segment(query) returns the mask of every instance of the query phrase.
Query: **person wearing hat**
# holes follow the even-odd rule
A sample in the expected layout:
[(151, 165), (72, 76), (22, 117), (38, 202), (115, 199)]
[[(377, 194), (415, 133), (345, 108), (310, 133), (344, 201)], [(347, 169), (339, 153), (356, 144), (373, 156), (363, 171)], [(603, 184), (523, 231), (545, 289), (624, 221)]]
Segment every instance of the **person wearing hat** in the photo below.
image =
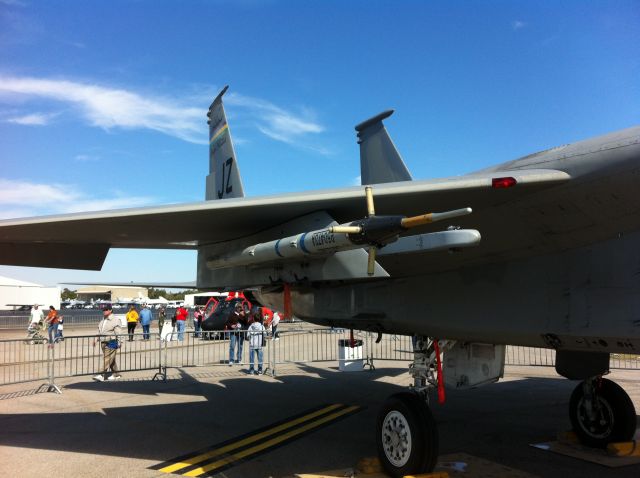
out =
[[(113, 381), (121, 378), (116, 362), (117, 349), (121, 346), (118, 336), (123, 332), (120, 320), (112, 314), (112, 306), (109, 304), (103, 308), (103, 318), (100, 322), (98, 328), (98, 336), (93, 342), (93, 347), (100, 341), (104, 357), (103, 366), (101, 373), (93, 377), (93, 380), (101, 382), (106, 380)], [(108, 376), (108, 370), (112, 372)]]

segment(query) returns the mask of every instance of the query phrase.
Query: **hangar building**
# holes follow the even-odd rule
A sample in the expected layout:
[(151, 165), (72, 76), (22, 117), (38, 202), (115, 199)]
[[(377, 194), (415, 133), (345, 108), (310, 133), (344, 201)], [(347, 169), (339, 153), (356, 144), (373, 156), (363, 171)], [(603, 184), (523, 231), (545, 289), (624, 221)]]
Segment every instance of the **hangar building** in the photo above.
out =
[(17, 306), (38, 304), (47, 309), (51, 304), (58, 309), (60, 308), (61, 292), (59, 287), (46, 287), (38, 284), (0, 276), (0, 310), (14, 310), (18, 308)]
[(134, 286), (112, 286), (107, 285), (103, 286), (92, 286), (84, 288), (81, 288), (76, 291), (78, 299), (89, 302), (98, 300), (111, 301), (111, 302), (126, 301), (141, 298), (146, 298), (148, 295), (148, 289), (146, 288)]

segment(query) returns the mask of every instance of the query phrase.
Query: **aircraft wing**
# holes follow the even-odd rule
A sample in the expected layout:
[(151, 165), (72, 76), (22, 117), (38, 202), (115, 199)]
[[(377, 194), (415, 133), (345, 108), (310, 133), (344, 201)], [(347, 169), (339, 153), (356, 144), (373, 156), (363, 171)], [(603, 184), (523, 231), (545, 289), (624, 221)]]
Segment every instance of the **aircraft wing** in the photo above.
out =
[[(97, 270), (101, 268), (109, 248), (138, 248), (195, 249), (200, 245), (217, 243), (241, 238), (278, 225), (315, 211), (326, 211), (341, 224), (366, 216), (366, 207), (364, 186), (286, 194), (270, 196), (237, 198), (173, 205), (6, 220), (0, 221), (0, 263), (6, 265), (50, 267)], [(570, 177), (567, 173), (556, 170), (532, 169), (528, 170), (496, 171), (448, 178), (380, 184), (373, 187), (377, 214), (397, 214), (409, 216), (471, 206), (475, 210), (516, 200), (524, 195), (568, 181)], [(504, 189), (492, 186), (494, 179), (512, 176), (517, 182), (516, 186)]]
[(196, 289), (197, 287), (196, 281), (182, 282), (156, 282), (152, 281), (142, 282), (138, 281), (124, 282), (116, 282), (112, 281), (106, 282), (88, 282), (65, 282), (62, 284), (69, 285), (98, 286), (119, 286), (130, 287), (134, 286), (139, 287), (172, 289)]

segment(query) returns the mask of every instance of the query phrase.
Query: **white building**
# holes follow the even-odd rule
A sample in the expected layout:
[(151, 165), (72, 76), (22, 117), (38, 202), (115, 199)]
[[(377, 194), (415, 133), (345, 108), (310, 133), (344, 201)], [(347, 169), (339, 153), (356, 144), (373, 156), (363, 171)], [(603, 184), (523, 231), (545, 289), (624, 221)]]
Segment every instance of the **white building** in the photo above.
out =
[(134, 301), (139, 297), (147, 297), (148, 293), (148, 289), (143, 287), (133, 286), (121, 286), (99, 285), (95, 285), (89, 287), (81, 288), (76, 291), (79, 300), (90, 302), (98, 300), (102, 300), (111, 302), (128, 301)]
[(59, 287), (47, 287), (37, 284), (0, 276), (0, 310), (13, 310), (20, 305), (27, 305), (40, 304), (45, 311), (51, 304), (59, 310), (61, 298), (61, 291)]

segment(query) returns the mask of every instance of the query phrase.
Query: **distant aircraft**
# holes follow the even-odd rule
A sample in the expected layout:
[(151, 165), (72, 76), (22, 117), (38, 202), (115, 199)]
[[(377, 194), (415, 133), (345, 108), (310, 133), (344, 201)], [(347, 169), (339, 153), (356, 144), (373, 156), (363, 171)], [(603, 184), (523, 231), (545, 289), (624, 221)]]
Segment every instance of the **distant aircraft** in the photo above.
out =
[(17, 311), (22, 312), (31, 310), (34, 304), (5, 304), (5, 306), (10, 307), (12, 307), (12, 311), (17, 312)]
[(141, 306), (145, 304), (151, 307), (155, 307), (157, 308), (164, 305), (165, 307), (171, 302), (162, 295), (155, 299), (150, 299), (149, 297), (145, 296), (140, 292), (138, 292), (138, 297), (133, 300), (136, 304)]
[(84, 307), (86, 303), (85, 301), (74, 299), (69, 299), (71, 300), (63, 301), (61, 303), (61, 307), (67, 309), (80, 309)]
[(567, 378), (581, 381), (571, 396), (569, 414), (576, 433), (584, 443), (594, 446), (632, 439), (637, 419), (630, 397), (619, 386), (605, 378), (611, 353), (640, 353), (640, 126), (544, 151), (463, 176), (414, 181), (382, 123), (393, 111), (385, 112), (357, 125), (363, 186), (259, 197), (245, 197), (222, 100), (226, 86), (209, 107), (210, 173), (206, 179), (206, 202), (0, 221), (0, 264), (100, 270), (109, 248), (197, 249), (198, 255), (197, 288), (213, 290), (239, 290), (252, 287), (261, 303), (317, 324), (415, 336), (416, 347), (410, 371), (415, 381), (411, 391), (394, 395), (381, 407), (375, 438), (382, 463), (390, 475), (399, 476), (432, 470), (438, 453), (438, 431), (428, 405), (429, 390), (442, 393), (444, 383), (461, 389), (499, 380), (504, 368), (504, 344), (555, 348), (557, 372)]

